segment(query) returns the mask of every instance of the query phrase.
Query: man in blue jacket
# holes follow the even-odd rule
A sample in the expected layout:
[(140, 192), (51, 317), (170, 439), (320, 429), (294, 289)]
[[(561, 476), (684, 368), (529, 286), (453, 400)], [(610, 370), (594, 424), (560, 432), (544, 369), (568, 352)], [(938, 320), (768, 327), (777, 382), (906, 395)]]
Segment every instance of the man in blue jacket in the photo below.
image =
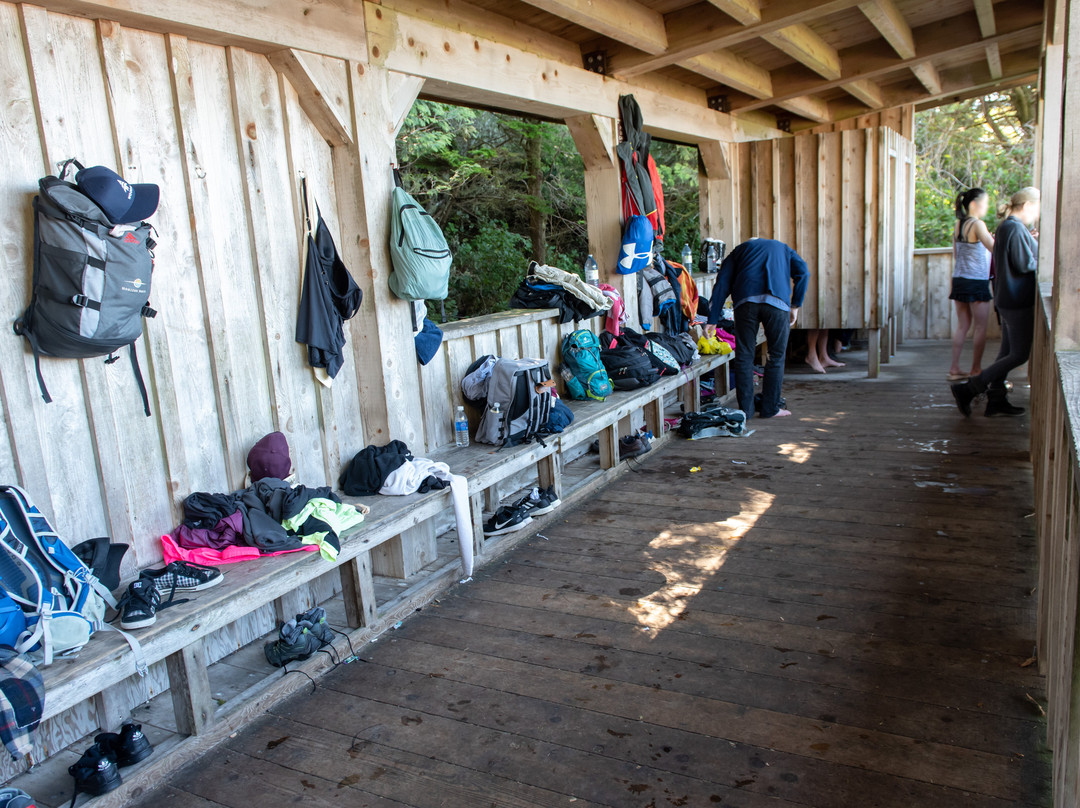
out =
[(721, 319), (724, 305), (730, 294), (734, 307), (736, 347), (734, 366), (738, 405), (750, 420), (754, 412), (753, 362), (759, 325), (764, 328), (768, 351), (768, 360), (765, 368), (760, 413), (763, 417), (788, 416), (791, 412), (781, 408), (781, 391), (789, 330), (795, 323), (807, 289), (809, 274), (806, 262), (786, 244), (772, 239), (751, 238), (737, 246), (722, 263), (712, 294), (709, 323), (715, 326)]

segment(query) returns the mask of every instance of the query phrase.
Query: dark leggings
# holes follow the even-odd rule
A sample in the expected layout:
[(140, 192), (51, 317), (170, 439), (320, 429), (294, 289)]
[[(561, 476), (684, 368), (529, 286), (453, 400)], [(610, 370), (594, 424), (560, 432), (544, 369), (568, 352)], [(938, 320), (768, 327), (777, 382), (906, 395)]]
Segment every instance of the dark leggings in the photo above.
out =
[(1034, 308), (1016, 310), (999, 309), (1002, 333), (1001, 347), (996, 360), (979, 375), (971, 379), (972, 384), (977, 392), (982, 393), (989, 389), (1004, 389), (1004, 384), (1009, 372), (1027, 362), (1030, 356), (1034, 333)]

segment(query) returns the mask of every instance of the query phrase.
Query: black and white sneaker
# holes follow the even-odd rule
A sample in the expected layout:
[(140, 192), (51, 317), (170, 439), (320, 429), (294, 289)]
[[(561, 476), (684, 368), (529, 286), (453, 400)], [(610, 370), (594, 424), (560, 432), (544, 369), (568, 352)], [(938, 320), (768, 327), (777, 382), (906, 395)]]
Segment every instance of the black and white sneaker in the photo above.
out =
[(512, 504), (511, 508), (525, 508), (531, 517), (547, 514), (554, 510), (561, 503), (552, 485), (547, 488), (541, 489), (535, 487), (528, 493)]
[(153, 582), (143, 576), (129, 584), (127, 591), (118, 604), (117, 608), (120, 615), (120, 628), (125, 629), (133, 629), (149, 627), (156, 622), (156, 613), (160, 605), (161, 597)]
[(161, 569), (150, 569), (142, 571), (141, 576), (152, 582), (159, 592), (168, 594), (169, 601), (177, 591), (200, 591), (217, 585), (223, 581), (223, 574), (218, 568), (176, 560)]
[(532, 520), (527, 509), (523, 507), (503, 506), (498, 508), (495, 514), (483, 524), (484, 536), (495, 536), (514, 532), (527, 526)]

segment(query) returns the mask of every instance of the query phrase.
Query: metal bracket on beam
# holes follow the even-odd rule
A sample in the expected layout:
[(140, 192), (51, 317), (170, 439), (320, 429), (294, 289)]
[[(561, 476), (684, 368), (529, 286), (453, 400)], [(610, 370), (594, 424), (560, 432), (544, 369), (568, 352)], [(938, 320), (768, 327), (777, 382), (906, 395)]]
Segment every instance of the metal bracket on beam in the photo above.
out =
[(602, 75), (608, 75), (608, 60), (607, 51), (603, 50), (598, 50), (583, 54), (584, 69)]
[(782, 118), (777, 117), (777, 128), (781, 131), (787, 133), (791, 133), (791, 119), (786, 117)]
[(711, 95), (707, 97), (707, 104), (708, 108), (714, 110), (725, 113), (730, 112), (730, 102), (727, 94), (718, 94), (716, 95)]

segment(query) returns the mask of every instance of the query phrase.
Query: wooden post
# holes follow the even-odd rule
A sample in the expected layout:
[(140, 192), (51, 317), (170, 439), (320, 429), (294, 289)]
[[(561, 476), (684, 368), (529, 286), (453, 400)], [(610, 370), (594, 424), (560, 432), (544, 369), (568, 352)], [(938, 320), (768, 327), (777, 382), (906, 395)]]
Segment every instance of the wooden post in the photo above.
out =
[(612, 424), (603, 428), (598, 437), (599, 441), (601, 467), (606, 470), (610, 470), (617, 465), (619, 460), (618, 451), (618, 442), (619, 440), (617, 424)]
[(562, 487), (562, 454), (556, 451), (540, 459), (537, 464), (539, 483), (540, 488), (554, 487), (555, 493), (561, 495)]
[(662, 437), (664, 433), (664, 410), (662, 397), (650, 400), (644, 407), (645, 424), (656, 439)]
[(428, 564), (435, 560), (437, 553), (436, 540), (433, 520), (429, 519), (403, 531), (400, 535), (370, 550), (373, 573), (403, 579), (415, 574)]
[[(1080, 230), (1074, 227), (1061, 227), (1055, 232), (1052, 340), (1054, 350), (1080, 350), (1080, 267), (1075, 258), (1080, 251)], [(1080, 12), (1074, 4), (1068, 4), (1065, 28), (1065, 65), (1063, 87), (1063, 102), (1060, 118), (1062, 135), (1060, 145), (1062, 155), (1076, 155), (1080, 146)], [(1059, 215), (1075, 210), (1080, 201), (1080, 164), (1075, 160), (1061, 160), (1060, 181), (1057, 190), (1056, 211)]]
[(868, 331), (868, 378), (878, 378), (880, 373), (882, 329), (872, 329)]
[(363, 552), (341, 565), (340, 572), (347, 625), (351, 628), (358, 628), (371, 625), (377, 617), (377, 611), (372, 574), (372, 565), (368, 552)]
[(207, 665), (203, 642), (201, 639), (165, 658), (177, 730), (182, 735), (197, 735), (214, 722), (214, 707), (207, 672)]
[(700, 227), (702, 238), (719, 238), (725, 242), (728, 250), (733, 249), (738, 239), (738, 211), (735, 176), (731, 162), (737, 155), (737, 150), (728, 148), (727, 144), (717, 141), (707, 141), (698, 144), (702, 170), (699, 181)]
[(1039, 185), (1042, 195), (1042, 212), (1040, 224), (1039, 255), (1039, 282), (1049, 282), (1053, 280), (1054, 274), (1059, 182), (1061, 163), (1062, 105), (1064, 71), (1064, 44), (1049, 44), (1044, 51), (1041, 79), (1041, 114), (1039, 118), (1038, 150), (1039, 154)]

